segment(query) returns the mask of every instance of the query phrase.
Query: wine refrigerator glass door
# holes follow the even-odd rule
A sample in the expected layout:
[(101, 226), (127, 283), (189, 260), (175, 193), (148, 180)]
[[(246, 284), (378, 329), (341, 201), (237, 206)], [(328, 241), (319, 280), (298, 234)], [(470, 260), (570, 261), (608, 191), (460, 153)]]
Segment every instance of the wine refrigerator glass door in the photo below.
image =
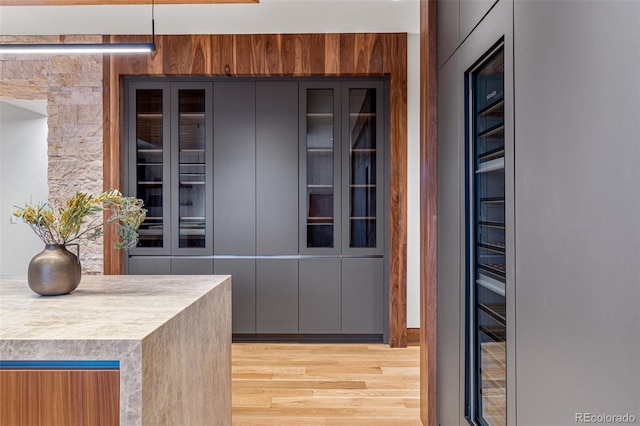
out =
[(472, 424), (492, 426), (506, 425), (506, 268), (505, 209), (505, 141), (504, 100), (504, 48), (499, 46), (487, 54), (481, 62), (467, 73), (467, 186), (467, 294), (466, 417)]

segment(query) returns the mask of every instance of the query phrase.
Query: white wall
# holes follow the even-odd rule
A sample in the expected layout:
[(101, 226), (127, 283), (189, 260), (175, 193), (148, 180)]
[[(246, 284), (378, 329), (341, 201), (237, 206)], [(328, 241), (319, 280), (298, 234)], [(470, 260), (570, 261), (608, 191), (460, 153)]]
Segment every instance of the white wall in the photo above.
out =
[[(48, 197), (47, 176), (47, 118), (38, 113), (0, 101), (0, 275), (26, 274), (29, 261), (32, 257), (43, 249), (43, 242), (19, 218), (15, 224), (10, 223), (14, 206), (23, 206), (26, 201), (37, 202), (46, 201)], [(26, 101), (25, 107), (32, 106), (36, 109), (42, 109), (42, 105), (46, 106), (46, 99), (36, 101)]]
[(407, 92), (408, 126), (407, 174), (408, 178), (407, 199), (408, 218), (407, 267), (407, 328), (420, 328), (420, 194), (420, 51), (420, 34), (408, 34)]

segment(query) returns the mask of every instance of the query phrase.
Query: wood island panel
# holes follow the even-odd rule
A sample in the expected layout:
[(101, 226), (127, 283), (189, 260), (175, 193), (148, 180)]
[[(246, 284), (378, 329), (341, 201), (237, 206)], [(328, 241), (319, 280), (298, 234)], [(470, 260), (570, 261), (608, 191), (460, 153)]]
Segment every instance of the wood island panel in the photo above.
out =
[(0, 370), (0, 423), (4, 425), (49, 426), (90, 425), (113, 426), (119, 425), (119, 370)]

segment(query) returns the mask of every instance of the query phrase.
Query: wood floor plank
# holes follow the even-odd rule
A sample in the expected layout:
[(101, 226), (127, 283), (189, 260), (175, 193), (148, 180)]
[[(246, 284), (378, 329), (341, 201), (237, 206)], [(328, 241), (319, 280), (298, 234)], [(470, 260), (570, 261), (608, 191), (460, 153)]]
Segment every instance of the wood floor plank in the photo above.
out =
[(399, 348), (392, 349), (382, 344), (255, 344), (244, 343), (232, 345), (233, 363), (232, 369), (233, 385), (233, 426), (254, 425), (332, 425), (403, 426), (420, 425), (419, 401), (419, 347)]

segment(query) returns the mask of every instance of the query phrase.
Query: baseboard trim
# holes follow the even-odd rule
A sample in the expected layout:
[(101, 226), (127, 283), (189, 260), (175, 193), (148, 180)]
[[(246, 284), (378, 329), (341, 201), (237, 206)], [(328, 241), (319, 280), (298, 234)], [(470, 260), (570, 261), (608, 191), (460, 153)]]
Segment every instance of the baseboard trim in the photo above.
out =
[(383, 336), (380, 334), (233, 334), (232, 339), (232, 343), (323, 343), (383, 343)]
[(407, 328), (407, 346), (419, 346), (420, 344), (420, 328)]

